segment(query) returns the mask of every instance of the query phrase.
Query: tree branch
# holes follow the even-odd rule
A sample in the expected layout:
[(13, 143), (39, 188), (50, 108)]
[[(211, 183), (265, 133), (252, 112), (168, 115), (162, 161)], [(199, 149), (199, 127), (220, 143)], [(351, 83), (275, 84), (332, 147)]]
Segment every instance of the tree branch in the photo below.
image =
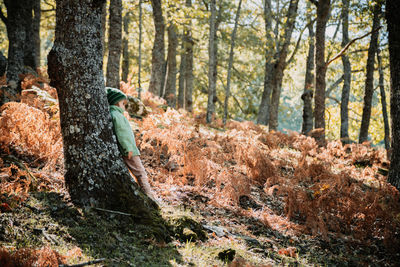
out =
[(380, 30), (382, 28), (381, 26), (376, 29), (372, 30), (372, 31), (367, 33), (362, 36), (356, 38), (350, 41), (339, 53), (326, 63), (326, 67), (331, 63), (337, 59), (344, 55), (348, 48), (356, 41), (362, 39), (375, 32)]
[(65, 264), (59, 266), (61, 267), (81, 267), (89, 265), (91, 265), (95, 264), (100, 263), (106, 260), (105, 258), (100, 258), (102, 259), (98, 259), (82, 263), (73, 265), (69, 265)]
[(329, 97), (331, 93), (344, 79), (344, 75), (342, 75), (337, 81), (332, 84), (326, 92), (326, 96), (328, 96)]

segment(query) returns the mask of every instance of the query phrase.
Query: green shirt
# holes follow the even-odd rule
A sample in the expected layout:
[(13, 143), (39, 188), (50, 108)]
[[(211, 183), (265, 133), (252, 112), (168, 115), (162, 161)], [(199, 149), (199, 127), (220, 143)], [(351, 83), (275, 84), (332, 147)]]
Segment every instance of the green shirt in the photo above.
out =
[(133, 156), (141, 155), (136, 145), (135, 138), (134, 134), (128, 120), (123, 114), (123, 109), (114, 105), (110, 105), (110, 111), (111, 115), (113, 124), (113, 129), (116, 136), (119, 148), (123, 156), (127, 156), (130, 151), (132, 151)]

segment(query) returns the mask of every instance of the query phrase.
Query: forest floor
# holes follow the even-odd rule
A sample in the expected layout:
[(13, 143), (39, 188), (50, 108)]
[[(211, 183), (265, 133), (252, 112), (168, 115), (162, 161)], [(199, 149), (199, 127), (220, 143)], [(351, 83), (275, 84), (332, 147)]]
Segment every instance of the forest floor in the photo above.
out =
[(366, 144), (343, 145), (338, 140), (319, 146), (313, 138), (293, 133), (270, 132), (249, 122), (232, 122), (224, 128), (220, 124), (206, 125), (202, 116), (195, 117), (182, 111), (163, 110), (157, 100), (145, 101), (154, 111), (142, 119), (132, 120), (132, 124), (140, 130), (136, 135), (141, 156), (153, 187), (160, 200), (161, 214), (171, 229), (171, 240), (166, 242), (158, 240), (149, 226), (133, 223), (129, 215), (107, 210), (75, 207), (71, 202), (64, 184), (59, 129), (52, 124), (57, 121), (56, 108), (47, 109), (37, 101), (11, 104), (1, 109), (0, 129), (0, 266), (9, 266), (6, 260), (38, 266), (66, 266), (93, 261), (95, 266), (355, 266), (400, 266), (400, 211), (399, 192), (386, 181), (388, 162), (384, 151)]

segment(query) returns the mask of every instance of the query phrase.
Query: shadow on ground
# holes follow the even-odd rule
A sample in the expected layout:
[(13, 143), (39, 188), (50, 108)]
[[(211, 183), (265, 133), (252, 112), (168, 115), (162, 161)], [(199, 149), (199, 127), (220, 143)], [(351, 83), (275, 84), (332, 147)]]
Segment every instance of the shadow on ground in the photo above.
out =
[[(29, 217), (27, 222), (22, 221), (17, 224), (24, 228), (23, 232), (32, 234), (34, 239), (30, 240), (31, 245), (39, 245), (43, 240), (43, 244), (50, 243), (54, 249), (77, 246), (88, 256), (95, 259), (106, 258), (102, 265), (111, 266), (172, 266), (172, 262), (180, 263), (181, 257), (173, 244), (156, 241), (151, 227), (134, 223), (128, 216), (90, 209), (84, 210), (77, 208), (69, 202), (60, 194), (52, 192), (34, 192), (20, 212)], [(78, 263), (79, 259), (72, 259), (73, 263)]]

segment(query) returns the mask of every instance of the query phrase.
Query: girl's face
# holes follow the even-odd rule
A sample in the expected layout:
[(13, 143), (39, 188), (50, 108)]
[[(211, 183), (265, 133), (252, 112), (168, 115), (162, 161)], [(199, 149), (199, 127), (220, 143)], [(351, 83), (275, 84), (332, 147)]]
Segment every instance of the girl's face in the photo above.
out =
[(127, 100), (125, 99), (122, 100), (117, 103), (117, 106), (123, 109), (124, 111), (125, 109), (125, 105), (127, 104)]

